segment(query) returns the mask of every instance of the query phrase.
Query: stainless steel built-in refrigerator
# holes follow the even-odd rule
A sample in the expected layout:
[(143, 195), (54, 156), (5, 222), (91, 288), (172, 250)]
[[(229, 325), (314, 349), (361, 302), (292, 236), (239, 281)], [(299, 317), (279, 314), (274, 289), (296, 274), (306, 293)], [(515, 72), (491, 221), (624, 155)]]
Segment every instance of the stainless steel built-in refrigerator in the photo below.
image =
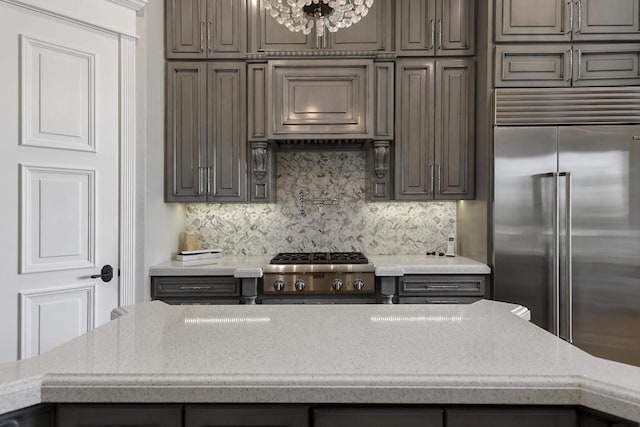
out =
[(599, 126), (501, 127), (495, 128), (494, 153), (494, 293), (497, 300), (513, 302), (526, 306), (531, 310), (533, 322), (596, 356), (640, 366), (640, 126)]

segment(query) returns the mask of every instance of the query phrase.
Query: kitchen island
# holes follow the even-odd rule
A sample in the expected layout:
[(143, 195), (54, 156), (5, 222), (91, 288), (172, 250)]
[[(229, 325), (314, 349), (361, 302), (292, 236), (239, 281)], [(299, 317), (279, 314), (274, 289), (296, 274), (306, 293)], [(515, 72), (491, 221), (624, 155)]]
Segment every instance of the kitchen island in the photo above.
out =
[(0, 414), (43, 402), (126, 403), (253, 403), (476, 405), (565, 405), (590, 408), (637, 422), (640, 421), (640, 368), (595, 358), (513, 314), (519, 306), (484, 300), (467, 305), (170, 306), (157, 301), (124, 308), (119, 318), (38, 357), (14, 363), (0, 365)]

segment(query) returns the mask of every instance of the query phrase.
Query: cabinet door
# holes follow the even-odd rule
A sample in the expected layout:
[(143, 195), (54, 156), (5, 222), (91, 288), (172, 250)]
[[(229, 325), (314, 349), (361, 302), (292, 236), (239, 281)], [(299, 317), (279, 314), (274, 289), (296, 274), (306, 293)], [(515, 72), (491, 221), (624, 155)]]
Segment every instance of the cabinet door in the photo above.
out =
[(577, 40), (628, 41), (640, 41), (640, 0), (577, 0), (576, 5), (575, 17), (576, 23), (573, 38)]
[(474, 195), (474, 159), (475, 137), (474, 127), (475, 83), (474, 61), (469, 58), (459, 60), (441, 60), (437, 62), (436, 73), (436, 86), (435, 151), (436, 169), (435, 174), (437, 182), (435, 198), (452, 200), (467, 199), (472, 199)]
[(577, 427), (576, 413), (575, 409), (569, 408), (555, 408), (551, 407), (531, 408), (519, 408), (498, 407), (494, 408), (446, 409), (447, 427), (537, 427), (541, 426), (558, 427)]
[(207, 15), (206, 7), (207, 5), (207, 0), (166, 0), (166, 9), (165, 13), (166, 23), (165, 31), (166, 41), (166, 54), (168, 59), (206, 58), (207, 54), (207, 45), (206, 41), (207, 23), (206, 19)]
[(431, 56), (435, 54), (436, 32), (436, 0), (404, 0), (396, 2), (396, 29), (397, 49), (399, 54), (404, 55), (410, 55)]
[(434, 80), (435, 76), (435, 61), (423, 59), (405, 59), (397, 62), (396, 79), (396, 107), (395, 172), (396, 200), (420, 200), (433, 199), (434, 193), (434, 174), (435, 102)]
[(330, 33), (330, 39), (329, 48), (339, 50), (383, 50), (392, 49), (391, 44), (391, 6), (389, 1), (378, 1), (374, 2), (366, 17), (356, 24), (348, 28), (341, 29), (335, 33)]
[(52, 427), (56, 426), (55, 419), (55, 406), (50, 404), (41, 404), (0, 415), (0, 427)]
[(193, 62), (169, 62), (167, 66), (166, 137), (165, 202), (192, 202), (205, 201), (206, 149), (206, 64)]
[(277, 22), (264, 7), (264, 1), (260, 0), (253, 0), (251, 3), (251, 45), (250, 49), (252, 52), (305, 50), (314, 48), (314, 38), (313, 34), (307, 36), (300, 32), (292, 32), (282, 25)]
[(527, 46), (513, 45), (496, 47), (495, 68), (495, 87), (571, 87), (573, 68), (572, 45), (560, 44), (558, 45), (531, 45)]
[(60, 404), (58, 408), (58, 427), (100, 427), (125, 426), (132, 427), (136, 426), (145, 427), (182, 427), (182, 409), (181, 405), (117, 404)]
[(212, 58), (237, 57), (246, 52), (246, 23), (247, 19), (246, 0), (207, 0), (207, 26), (206, 33), (207, 57)]
[(442, 427), (444, 424), (443, 409), (401, 408), (319, 408), (313, 410), (313, 423), (314, 427), (395, 427), (399, 426), (406, 427)]
[(437, 25), (437, 39), (436, 43), (437, 49), (436, 56), (461, 56), (474, 54), (476, 7), (476, 0), (441, 0), (439, 7)]
[(308, 427), (309, 407), (305, 405), (272, 405), (185, 405), (185, 427), (227, 427), (231, 426), (238, 427)]
[(572, 37), (571, 29), (573, 10), (572, 1), (562, 0), (496, 0), (495, 21), (495, 41), (570, 41)]
[(574, 57), (573, 86), (627, 86), (640, 85), (640, 44), (625, 44), (589, 45), (574, 45)]
[(216, 202), (243, 202), (247, 200), (247, 149), (246, 126), (246, 66), (244, 62), (214, 62), (208, 64), (207, 73), (208, 126), (207, 135), (207, 163), (209, 167), (206, 187), (207, 201)]

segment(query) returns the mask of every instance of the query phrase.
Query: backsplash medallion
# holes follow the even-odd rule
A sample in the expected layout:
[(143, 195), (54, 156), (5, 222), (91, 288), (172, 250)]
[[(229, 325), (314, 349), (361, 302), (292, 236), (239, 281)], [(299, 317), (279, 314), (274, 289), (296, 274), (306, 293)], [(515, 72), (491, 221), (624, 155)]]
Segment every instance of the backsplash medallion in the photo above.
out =
[[(278, 252), (297, 251), (361, 251), (369, 255), (417, 255), (439, 248), (445, 249), (447, 236), (456, 232), (456, 202), (411, 202), (369, 203), (365, 201), (365, 153), (361, 151), (326, 152), (284, 151), (277, 154), (277, 204), (186, 204), (186, 229), (199, 230), (204, 247), (221, 248), (226, 255), (272, 255)], [(300, 191), (306, 199), (320, 199), (339, 204), (319, 206), (310, 202), (305, 203), (305, 215), (300, 214)]]

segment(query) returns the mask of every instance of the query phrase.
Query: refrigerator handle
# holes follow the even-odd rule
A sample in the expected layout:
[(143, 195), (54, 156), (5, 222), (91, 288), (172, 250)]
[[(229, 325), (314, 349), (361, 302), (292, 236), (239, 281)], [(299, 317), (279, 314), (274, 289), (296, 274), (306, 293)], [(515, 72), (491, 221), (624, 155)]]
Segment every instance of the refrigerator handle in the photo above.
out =
[(552, 327), (551, 332), (560, 337), (560, 307), (559, 303), (560, 285), (560, 259), (559, 222), (559, 205), (560, 201), (559, 194), (559, 173), (553, 171), (553, 218), (552, 222), (553, 226), (553, 236), (552, 283), (551, 301), (552, 311)]
[(566, 262), (565, 281), (566, 285), (565, 290), (565, 308), (564, 312), (567, 329), (567, 335), (565, 339), (571, 344), (573, 341), (573, 300), (572, 302), (573, 288), (572, 259), (572, 172), (561, 172), (559, 175), (565, 177), (566, 181), (565, 194), (565, 230), (565, 246)]

